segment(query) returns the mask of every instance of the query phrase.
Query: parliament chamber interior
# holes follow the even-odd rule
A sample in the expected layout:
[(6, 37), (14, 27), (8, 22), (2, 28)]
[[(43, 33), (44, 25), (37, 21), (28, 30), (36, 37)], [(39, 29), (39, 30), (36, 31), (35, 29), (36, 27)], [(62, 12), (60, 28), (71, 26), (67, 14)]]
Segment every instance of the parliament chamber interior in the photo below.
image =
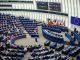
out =
[(80, 10), (80, 0), (0, 0), (0, 60), (80, 60)]

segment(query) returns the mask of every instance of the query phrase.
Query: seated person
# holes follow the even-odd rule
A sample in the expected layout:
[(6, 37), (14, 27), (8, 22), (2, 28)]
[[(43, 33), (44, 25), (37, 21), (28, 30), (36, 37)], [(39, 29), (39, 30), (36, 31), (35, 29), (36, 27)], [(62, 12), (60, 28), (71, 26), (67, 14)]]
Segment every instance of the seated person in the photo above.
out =
[(0, 51), (3, 51), (4, 49), (3, 44), (2, 46), (2, 42), (0, 42)]
[(80, 37), (80, 30), (78, 33)]
[(71, 31), (71, 36), (73, 36), (73, 33)]
[(71, 31), (69, 31), (68, 34), (71, 35)]
[(74, 32), (78, 31), (76, 30), (78, 29), (74, 28)]
[(74, 36), (71, 32), (71, 37), (74, 38)]
[(75, 37), (73, 38), (76, 44), (78, 44), (78, 41)]
[(25, 46), (24, 49), (24, 51), (27, 51), (27, 46)]
[(78, 29), (76, 32), (78, 33)]
[(77, 32), (78, 34), (78, 31), (75, 27), (74, 32)]

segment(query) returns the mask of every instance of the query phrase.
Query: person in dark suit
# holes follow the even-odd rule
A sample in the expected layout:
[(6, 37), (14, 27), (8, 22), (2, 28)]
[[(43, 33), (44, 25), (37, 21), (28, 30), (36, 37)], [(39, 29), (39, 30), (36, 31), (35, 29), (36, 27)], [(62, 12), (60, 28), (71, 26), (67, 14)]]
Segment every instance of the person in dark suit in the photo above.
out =
[(73, 36), (73, 33), (71, 31), (71, 36)]
[(76, 32), (78, 33), (78, 29)]
[(36, 36), (35, 38), (35, 42), (38, 42), (38, 40)]
[(74, 28), (74, 32), (78, 31), (76, 30), (78, 29)]
[[(34, 31), (37, 35), (38, 33), (38, 27), (36, 27)], [(37, 40), (38, 38), (36, 35), (35, 40), (37, 42), (39, 41)]]
[(77, 32), (78, 34), (78, 31), (75, 27), (74, 32)]

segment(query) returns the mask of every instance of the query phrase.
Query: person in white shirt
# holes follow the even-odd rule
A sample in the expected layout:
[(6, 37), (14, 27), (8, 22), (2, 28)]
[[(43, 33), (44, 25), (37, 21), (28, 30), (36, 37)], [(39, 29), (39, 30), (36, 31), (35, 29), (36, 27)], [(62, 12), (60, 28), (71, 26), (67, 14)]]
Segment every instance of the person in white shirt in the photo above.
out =
[(24, 49), (24, 51), (27, 51), (27, 46), (25, 46)]

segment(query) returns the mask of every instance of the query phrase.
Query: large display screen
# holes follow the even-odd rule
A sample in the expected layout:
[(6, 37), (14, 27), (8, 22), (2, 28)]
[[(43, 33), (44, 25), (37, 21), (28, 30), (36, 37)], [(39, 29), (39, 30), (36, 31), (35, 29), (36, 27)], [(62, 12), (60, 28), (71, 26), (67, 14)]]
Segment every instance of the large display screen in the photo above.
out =
[(37, 9), (46, 10), (48, 10), (48, 2), (41, 2), (37, 1)]
[(59, 3), (53, 2), (49, 2), (49, 9), (52, 11), (57, 11), (61, 12), (61, 4)]

